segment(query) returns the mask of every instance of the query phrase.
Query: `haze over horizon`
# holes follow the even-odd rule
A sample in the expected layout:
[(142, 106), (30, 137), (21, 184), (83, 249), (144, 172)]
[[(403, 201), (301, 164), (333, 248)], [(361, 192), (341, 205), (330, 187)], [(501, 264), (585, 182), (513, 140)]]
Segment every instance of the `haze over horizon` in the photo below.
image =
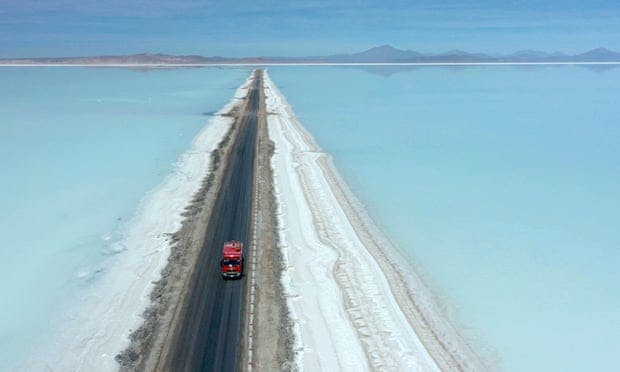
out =
[(439, 3), (426, 0), (413, 5), (405, 1), (378, 2), (366, 1), (330, 1), (283, 3), (272, 1), (239, 1), (232, 3), (216, 1), (176, 0), (135, 1), (128, 3), (120, 0), (88, 1), (64, 0), (34, 1), (5, 0), (0, 8), (0, 58), (39, 57), (59, 57), (132, 54), (145, 52), (174, 54), (236, 57), (259, 56), (308, 56), (358, 52), (379, 45), (389, 44), (400, 49), (432, 54), (456, 49), (479, 53), (499, 54), (525, 50), (559, 51), (569, 54), (579, 53), (599, 47), (620, 51), (620, 4), (612, 1), (548, 1), (543, 4), (530, 0), (519, 1), (508, 4), (489, 1), (474, 1), (462, 2), (450, 0)]

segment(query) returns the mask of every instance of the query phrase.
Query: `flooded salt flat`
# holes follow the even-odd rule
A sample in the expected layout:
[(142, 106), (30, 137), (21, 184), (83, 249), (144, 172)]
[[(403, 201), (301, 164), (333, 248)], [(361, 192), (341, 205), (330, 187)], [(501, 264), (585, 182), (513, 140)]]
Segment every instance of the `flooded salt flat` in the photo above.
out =
[(620, 263), (620, 161), (620, 102), (616, 93), (620, 84), (620, 69), (596, 70), (575, 66), (516, 67), (512, 66), (395, 68), (382, 66), (364, 69), (345, 67), (270, 67), (269, 74), (289, 100), (299, 118), (326, 151), (332, 154), (339, 169), (376, 220), (424, 271), (429, 281), (445, 296), (477, 345), (492, 348), (505, 370), (589, 370), (612, 365), (620, 331), (620, 278), (616, 268)]
[[(141, 71), (121, 69), (49, 68), (1, 68), (0, 73), (2, 84), (0, 91), (0, 194), (0, 231), (3, 241), (0, 251), (1, 290), (4, 296), (0, 304), (0, 365), (7, 367), (31, 357), (38, 347), (59, 342), (57, 331), (74, 307), (99, 294), (91, 291), (122, 255), (117, 253), (133, 248), (123, 243), (127, 224), (138, 211), (139, 202), (172, 172), (180, 155), (189, 149), (193, 139), (214, 113), (232, 98), (237, 88), (248, 77), (249, 69), (200, 69)], [(182, 203), (190, 196), (180, 195), (177, 202)], [(170, 208), (176, 201), (167, 199), (166, 208)], [(170, 231), (149, 231), (148, 234), (162, 234)], [(162, 208), (162, 219), (171, 218)]]
[[(575, 66), (517, 67), (430, 67), (407, 69), (382, 66), (364, 69), (345, 67), (272, 67), (269, 71), (300, 119), (326, 151), (380, 226), (423, 270), (429, 281), (448, 299), (476, 344), (494, 349), (506, 370), (582, 370), (607, 368), (620, 344), (620, 292), (617, 268), (620, 263), (620, 191), (620, 103), (616, 93), (620, 84), (620, 68), (600, 71)], [(104, 275), (123, 235), (123, 226), (135, 213), (140, 201), (174, 169), (174, 164), (213, 113), (222, 107), (246, 78), (250, 69), (199, 69), (141, 72), (118, 69), (2, 68), (0, 102), (1, 232), (4, 242), (0, 250), (3, 294), (0, 322), (0, 364), (7, 365), (26, 356), (75, 296), (84, 293)]]

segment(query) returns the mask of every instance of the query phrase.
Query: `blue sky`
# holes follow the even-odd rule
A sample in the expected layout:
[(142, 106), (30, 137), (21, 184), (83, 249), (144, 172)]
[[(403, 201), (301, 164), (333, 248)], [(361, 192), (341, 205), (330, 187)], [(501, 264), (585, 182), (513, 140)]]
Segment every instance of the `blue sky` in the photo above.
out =
[(266, 1), (126, 0), (0, 0), (0, 57), (41, 56), (69, 56), (150, 52), (234, 56), (280, 55), (285, 56), (318, 55), (359, 51), (382, 44), (425, 52), (440, 52), (452, 49), (492, 53), (504, 53), (525, 49), (575, 53), (601, 46), (620, 51), (620, 1), (593, 0), (589, 1), (564, 0), (460, 1)]

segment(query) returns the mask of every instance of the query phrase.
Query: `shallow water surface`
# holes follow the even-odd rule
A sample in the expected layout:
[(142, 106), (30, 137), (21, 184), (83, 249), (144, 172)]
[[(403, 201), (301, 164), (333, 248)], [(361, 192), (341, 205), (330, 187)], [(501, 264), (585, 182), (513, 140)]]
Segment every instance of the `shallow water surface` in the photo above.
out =
[(248, 69), (198, 69), (143, 71), (120, 69), (48, 68), (5, 68), (0, 68), (0, 187), (0, 232), (3, 241), (0, 247), (0, 293), (0, 366), (7, 366), (29, 356), (36, 345), (46, 338), (53, 339), (49, 329), (66, 304), (75, 300), (76, 293), (85, 290), (105, 272), (107, 258), (113, 255), (109, 248), (122, 237), (124, 223), (132, 217), (141, 199), (171, 172), (177, 159), (189, 146), (193, 138), (215, 112), (231, 99), (237, 87), (243, 83), (249, 74)]
[(575, 66), (550, 66), (536, 67), (487, 66), (481, 67), (376, 67), (364, 69), (347, 67), (281, 67), (268, 69), (271, 77), (284, 93), (300, 119), (326, 151), (332, 154), (339, 169), (379, 224), (423, 268), (432, 284), (447, 296), (478, 345), (493, 347), (505, 371), (535, 371), (607, 370), (616, 365), (615, 354), (620, 348), (620, 195), (620, 69), (596, 70)]

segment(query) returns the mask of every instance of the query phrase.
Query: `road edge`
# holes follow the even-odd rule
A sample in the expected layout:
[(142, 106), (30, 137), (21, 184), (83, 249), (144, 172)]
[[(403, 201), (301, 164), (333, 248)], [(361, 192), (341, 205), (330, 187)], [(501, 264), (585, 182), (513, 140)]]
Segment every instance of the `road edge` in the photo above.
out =
[(290, 362), (293, 354), (292, 327), (281, 279), (281, 273), (284, 268), (282, 254), (279, 247), (277, 207), (273, 184), (274, 180), (271, 159), (275, 150), (275, 146), (268, 133), (267, 115), (265, 99), (264, 82), (261, 78), (260, 97), (260, 104), (254, 172), (255, 184), (252, 217), (252, 233), (250, 261), (248, 275), (244, 323), (244, 333), (242, 349), (244, 352), (240, 370), (250, 372), (254, 370), (279, 370), (288, 371), (294, 368)]

